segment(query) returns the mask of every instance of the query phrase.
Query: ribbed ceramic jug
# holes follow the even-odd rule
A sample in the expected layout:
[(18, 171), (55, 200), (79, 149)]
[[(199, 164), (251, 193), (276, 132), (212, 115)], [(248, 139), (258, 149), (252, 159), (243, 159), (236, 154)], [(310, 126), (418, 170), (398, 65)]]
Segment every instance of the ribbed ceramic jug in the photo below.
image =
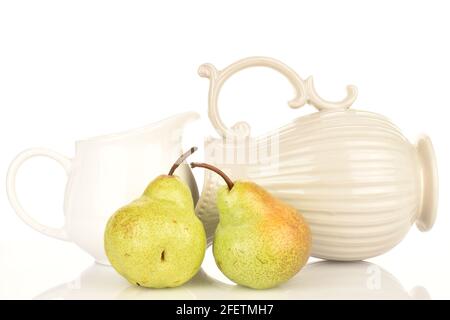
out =
[[(210, 79), (209, 104), (209, 118), (221, 137), (207, 139), (205, 143), (205, 161), (216, 165), (232, 178), (250, 180), (262, 186), (275, 196), (296, 208), (305, 217), (311, 228), (313, 237), (312, 256), (333, 260), (360, 260), (379, 255), (389, 250), (401, 241), (415, 222), (420, 231), (427, 231), (432, 227), (436, 217), (438, 194), (438, 181), (435, 157), (430, 139), (423, 134), (414, 145), (406, 139), (396, 126), (383, 116), (375, 113), (349, 109), (358, 94), (355, 86), (347, 86), (347, 98), (339, 102), (331, 102), (322, 99), (315, 91), (312, 78), (303, 80), (291, 69), (277, 60), (263, 57), (254, 57), (241, 60), (220, 71), (210, 64), (201, 65), (199, 74)], [(284, 126), (259, 137), (251, 137), (249, 124), (241, 122), (228, 129), (218, 115), (217, 104), (219, 92), (224, 82), (233, 74), (242, 69), (257, 66), (269, 67), (285, 75), (296, 89), (296, 97), (288, 103), (293, 109), (308, 103), (317, 108), (317, 112), (296, 119)], [(217, 175), (206, 170), (203, 189), (196, 211), (206, 226), (208, 241), (212, 240), (218, 220), (216, 204), (216, 189), (224, 183)]]

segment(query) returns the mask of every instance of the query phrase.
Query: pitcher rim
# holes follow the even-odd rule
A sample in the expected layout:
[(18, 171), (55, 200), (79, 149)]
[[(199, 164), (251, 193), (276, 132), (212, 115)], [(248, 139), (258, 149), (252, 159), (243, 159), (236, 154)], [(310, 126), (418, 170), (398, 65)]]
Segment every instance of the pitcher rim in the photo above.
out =
[(200, 115), (194, 111), (186, 111), (188, 112), (177, 113), (162, 119), (143, 126), (138, 127), (131, 129), (126, 130), (113, 133), (106, 134), (80, 139), (75, 142), (76, 145), (83, 144), (101, 142), (109, 142), (114, 140), (128, 137), (150, 131), (154, 130), (162, 125), (167, 122), (172, 121), (178, 118), (184, 118), (183, 122), (187, 122), (199, 119)]

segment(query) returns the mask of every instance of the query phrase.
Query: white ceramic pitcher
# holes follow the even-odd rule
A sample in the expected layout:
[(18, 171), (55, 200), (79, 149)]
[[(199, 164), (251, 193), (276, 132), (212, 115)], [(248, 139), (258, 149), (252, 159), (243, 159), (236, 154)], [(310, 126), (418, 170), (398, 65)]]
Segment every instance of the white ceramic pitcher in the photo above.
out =
[[(347, 86), (347, 97), (338, 103), (323, 100), (315, 91), (312, 78), (303, 80), (289, 67), (274, 59), (263, 57), (254, 57), (241, 60), (220, 71), (210, 64), (201, 65), (199, 74), (210, 79), (209, 102), (209, 117), (220, 138), (209, 137), (205, 144), (205, 161), (216, 165), (233, 179), (248, 179), (264, 187), (275, 196), (297, 208), (310, 224), (313, 237), (312, 256), (335, 260), (360, 260), (378, 255), (390, 249), (403, 239), (414, 222), (421, 231), (429, 230), (435, 221), (438, 197), (438, 176), (433, 148), (429, 138), (422, 135), (414, 146), (406, 139), (395, 125), (379, 114), (348, 109), (356, 99), (357, 91), (354, 86)], [(294, 109), (307, 103), (316, 107), (319, 111), (296, 119), (290, 123), (261, 137), (251, 137), (249, 125), (241, 121), (229, 129), (220, 119), (217, 107), (218, 98), (221, 87), (230, 76), (245, 68), (262, 66), (274, 69), (287, 77), (296, 90), (296, 97), (288, 103)], [(215, 174), (206, 169), (202, 194), (197, 206), (197, 213), (205, 225), (210, 243), (218, 221), (216, 204), (216, 190), (224, 181)]]
[[(103, 264), (108, 264), (103, 245), (104, 228), (109, 217), (120, 207), (140, 196), (149, 182), (157, 176), (168, 172), (172, 164), (182, 152), (181, 142), (183, 126), (188, 122), (198, 118), (198, 114), (189, 112), (180, 114), (138, 129), (122, 133), (106, 135), (86, 140), (77, 141), (75, 145), (75, 157), (71, 159), (56, 152), (47, 149), (37, 148), (26, 150), (19, 154), (11, 164), (7, 179), (7, 191), (10, 202), (15, 211), (22, 220), (34, 229), (44, 234), (61, 240), (72, 241), (90, 254), (99, 262)], [(34, 156), (44, 156), (54, 160), (62, 165), (68, 176), (64, 203), (65, 223), (63, 227), (59, 228), (48, 227), (34, 220), (22, 207), (17, 197), (15, 188), (16, 173), (24, 161)], [(198, 190), (189, 166), (183, 165), (178, 168), (176, 173), (190, 186), (195, 203), (198, 198)]]

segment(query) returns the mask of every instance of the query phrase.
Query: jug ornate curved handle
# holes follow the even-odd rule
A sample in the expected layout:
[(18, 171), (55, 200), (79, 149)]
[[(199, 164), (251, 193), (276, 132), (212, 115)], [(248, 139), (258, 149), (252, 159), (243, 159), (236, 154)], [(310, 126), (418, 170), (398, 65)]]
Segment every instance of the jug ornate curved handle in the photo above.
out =
[(352, 85), (347, 86), (347, 96), (342, 100), (338, 102), (327, 101), (319, 96), (314, 88), (313, 77), (308, 77), (305, 81), (292, 69), (283, 63), (275, 59), (266, 57), (250, 57), (238, 61), (221, 70), (217, 70), (212, 64), (204, 64), (199, 67), (198, 72), (201, 77), (205, 77), (210, 79), (210, 83), (208, 103), (208, 114), (211, 121), (217, 132), (222, 136), (250, 136), (250, 126), (244, 122), (238, 122), (233, 127), (229, 128), (224, 124), (219, 115), (218, 110), (218, 97), (221, 89), (225, 81), (231, 76), (241, 70), (251, 67), (268, 67), (277, 71), (286, 76), (293, 86), (296, 92), (295, 97), (287, 103), (292, 108), (298, 108), (306, 104), (311, 104), (319, 110), (342, 109), (347, 109), (353, 104), (357, 96), (357, 88)]

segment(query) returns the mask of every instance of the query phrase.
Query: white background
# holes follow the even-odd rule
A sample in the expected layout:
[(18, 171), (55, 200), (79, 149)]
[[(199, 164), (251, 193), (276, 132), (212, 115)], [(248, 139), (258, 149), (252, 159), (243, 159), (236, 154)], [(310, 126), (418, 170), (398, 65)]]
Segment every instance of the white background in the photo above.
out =
[[(220, 69), (242, 57), (262, 55), (278, 58), (296, 70), (304, 78), (314, 74), (317, 89), (325, 98), (338, 100), (343, 97), (345, 84), (356, 84), (360, 95), (353, 107), (387, 115), (412, 142), (418, 133), (425, 132), (432, 138), (437, 156), (440, 176), (440, 200), (438, 216), (434, 230), (421, 234), (414, 226), (401, 244), (386, 254), (370, 261), (391, 274), (406, 292), (419, 285), (432, 298), (450, 298), (449, 166), (450, 160), (449, 139), (450, 37), (450, 6), (447, 1), (205, 1), (167, 1), (161, 2), (139, 1), (0, 1), (0, 181), (4, 181), (9, 163), (22, 148), (44, 146), (73, 157), (75, 140), (87, 137), (138, 127), (182, 111), (193, 110), (201, 114), (201, 120), (187, 129), (184, 144), (203, 146), (203, 137), (215, 134), (207, 116), (208, 81), (197, 76), (197, 67), (204, 62), (212, 62)], [(76, 279), (81, 271), (92, 265), (93, 260), (74, 245), (51, 239), (35, 232), (20, 221), (8, 204), (4, 184), (0, 183), (0, 298), (32, 298), (60, 284)], [(251, 69), (229, 80), (221, 96), (220, 110), (226, 125), (243, 120), (250, 123), (255, 134), (262, 133), (303, 114), (314, 111), (309, 105), (299, 110), (289, 109), (285, 102), (292, 96), (292, 89), (284, 78), (270, 70)], [(18, 177), (19, 191), (25, 207), (40, 221), (53, 225), (63, 224), (62, 209), (65, 178), (62, 170), (46, 159), (37, 159), (25, 164)], [(175, 298), (178, 291), (156, 293), (158, 297)], [(210, 256), (205, 263), (205, 269), (217, 274)], [(248, 297), (271, 297), (266, 293), (249, 293)], [(303, 289), (290, 285), (291, 297)], [(209, 297), (227, 297), (218, 290)], [(201, 187), (202, 172), (196, 176)], [(188, 290), (187, 297), (199, 297)], [(201, 159), (201, 151), (193, 158)], [(94, 270), (102, 277), (103, 271)]]

